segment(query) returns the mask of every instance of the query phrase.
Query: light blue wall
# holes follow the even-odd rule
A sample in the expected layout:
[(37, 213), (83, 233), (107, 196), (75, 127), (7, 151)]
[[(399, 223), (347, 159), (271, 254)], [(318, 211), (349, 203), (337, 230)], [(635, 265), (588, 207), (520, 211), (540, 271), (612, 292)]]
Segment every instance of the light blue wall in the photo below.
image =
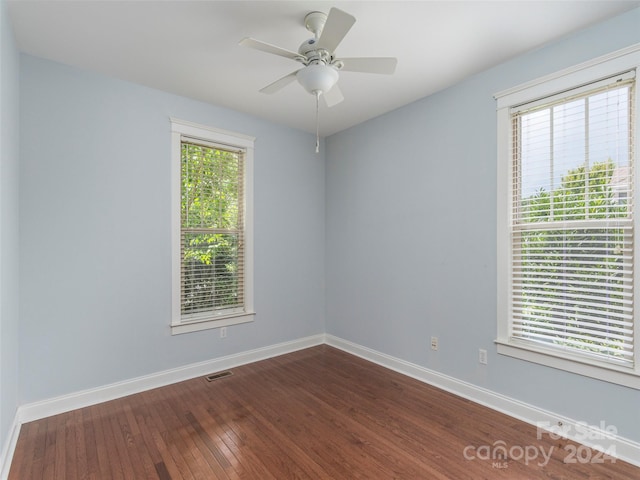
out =
[[(0, 267), (3, 279), (15, 280), (1, 285), (2, 427), (5, 432), (18, 402), (27, 403), (309, 335), (324, 331), (575, 419), (616, 425), (623, 436), (640, 441), (640, 392), (495, 355), (496, 307), (495, 236), (496, 184), (495, 103), (491, 95), (497, 91), (640, 41), (640, 10), (636, 10), (473, 77), (452, 88), (327, 139), (326, 154), (315, 155), (313, 136), (236, 112), (27, 56), (21, 56), (19, 201), (20, 207), (20, 266), (16, 265), (17, 145), (11, 139), (17, 130), (17, 84), (5, 81), (5, 63), (12, 79), (17, 73), (16, 49), (2, 37), (2, 173)], [(256, 322), (231, 328), (223, 341), (216, 330), (170, 336), (169, 116), (256, 136), (255, 189)], [(477, 365), (477, 350), (481, 347), (490, 351), (488, 367)], [(428, 342), (431, 335), (440, 337), (440, 351), (431, 352)], [(19, 351), (15, 348), (18, 306), (20, 310)], [(20, 387), (12, 367), (19, 352)], [(19, 272), (20, 304), (15, 302)]]
[[(20, 274), (20, 349), (21, 403), (31, 402), (324, 332), (324, 275), (325, 189), (324, 154), (314, 154), (315, 138), (309, 134), (263, 121), (240, 113), (24, 55), (21, 59)], [(255, 136), (255, 322), (229, 327), (227, 339), (220, 339), (218, 329), (175, 336), (170, 336), (170, 116)]]
[(0, 4), (0, 452), (5, 445), (18, 405), (19, 394), (18, 371), (18, 218), (19, 110), (18, 96), (19, 88), (19, 58), (6, 8), (6, 2), (2, 0)]
[[(327, 138), (327, 333), (406, 360), (576, 420), (597, 424), (601, 421), (617, 427), (621, 435), (640, 442), (640, 391), (634, 390), (497, 355), (494, 342), (496, 335), (496, 108), (493, 93), (607, 53), (640, 42), (640, 8), (469, 78), (454, 87)], [(488, 366), (478, 364), (478, 348), (488, 349)], [(438, 336), (440, 343), (437, 353), (430, 349), (430, 336)]]

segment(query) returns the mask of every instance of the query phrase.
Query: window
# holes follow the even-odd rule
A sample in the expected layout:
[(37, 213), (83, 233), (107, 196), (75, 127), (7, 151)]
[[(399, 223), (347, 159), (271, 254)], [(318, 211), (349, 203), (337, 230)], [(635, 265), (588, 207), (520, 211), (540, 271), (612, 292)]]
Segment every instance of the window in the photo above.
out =
[(172, 333), (177, 334), (247, 322), (253, 319), (252, 289), (251, 180), (253, 153), (253, 138), (172, 119), (172, 181), (173, 269), (172, 302)]
[(498, 100), (499, 155), (498, 256), (498, 352), (504, 354), (640, 389), (639, 351), (635, 307), (638, 286), (635, 277), (637, 249), (634, 239), (638, 221), (635, 214), (635, 160), (634, 143), (637, 133), (635, 79), (639, 48), (635, 47), (497, 96)]

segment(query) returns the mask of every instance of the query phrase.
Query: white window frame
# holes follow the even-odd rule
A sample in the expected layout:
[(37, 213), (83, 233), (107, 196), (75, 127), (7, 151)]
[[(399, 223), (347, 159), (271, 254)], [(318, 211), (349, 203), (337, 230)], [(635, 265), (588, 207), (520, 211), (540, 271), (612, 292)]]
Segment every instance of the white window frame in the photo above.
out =
[[(253, 177), (254, 137), (198, 124), (170, 117), (172, 135), (171, 192), (172, 263), (172, 305), (171, 334), (179, 334), (229, 326), (253, 321), (255, 316), (253, 297)], [(220, 314), (214, 318), (188, 321), (181, 317), (181, 261), (180, 242), (181, 220), (181, 143), (183, 137), (201, 140), (225, 148), (237, 148), (245, 150), (244, 167), (244, 202), (244, 256), (244, 308), (242, 312)]]
[[(504, 355), (590, 377), (640, 390), (640, 323), (638, 319), (640, 310), (640, 241), (636, 238), (634, 245), (634, 300), (635, 308), (634, 327), (635, 339), (634, 368), (624, 367), (579, 355), (575, 355), (528, 344), (519, 343), (511, 338), (511, 257), (510, 218), (511, 211), (513, 162), (511, 157), (512, 145), (510, 110), (514, 107), (592, 83), (629, 70), (636, 70), (636, 80), (640, 71), (640, 43), (626, 48), (496, 94), (497, 106), (497, 278), (497, 352)], [(635, 103), (634, 156), (637, 166), (640, 135), (640, 93), (636, 89)], [(640, 214), (634, 211), (634, 230), (638, 232)], [(634, 191), (639, 192), (640, 176), (636, 173)]]

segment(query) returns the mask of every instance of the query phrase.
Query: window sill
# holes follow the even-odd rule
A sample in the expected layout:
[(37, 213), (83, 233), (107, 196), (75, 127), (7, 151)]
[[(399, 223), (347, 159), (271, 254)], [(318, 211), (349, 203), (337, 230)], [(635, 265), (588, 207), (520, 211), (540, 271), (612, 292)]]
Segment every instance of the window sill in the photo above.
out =
[(175, 323), (171, 323), (171, 334), (174, 335), (199, 331), (208, 329), (212, 329), (235, 325), (254, 321), (255, 312), (248, 313), (244, 313), (222, 316), (218, 318), (214, 318), (189, 322)]
[(542, 347), (535, 347), (499, 339), (495, 341), (497, 348), (497, 353), (519, 359), (597, 379), (635, 389), (640, 390), (640, 372), (626, 367), (587, 359), (577, 355), (563, 354), (551, 349), (546, 350)]

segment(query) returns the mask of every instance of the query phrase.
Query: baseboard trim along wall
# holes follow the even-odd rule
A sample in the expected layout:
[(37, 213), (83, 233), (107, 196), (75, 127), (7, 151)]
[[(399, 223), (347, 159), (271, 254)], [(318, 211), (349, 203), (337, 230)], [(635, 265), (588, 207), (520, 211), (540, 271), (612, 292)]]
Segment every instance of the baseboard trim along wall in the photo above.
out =
[(18, 408), (14, 422), (14, 427), (0, 458), (0, 480), (7, 480), (10, 466), (15, 449), (21, 425), (28, 422), (130, 395), (212, 373), (267, 359), (322, 344), (325, 338), (324, 333), (277, 344), (168, 370), (62, 396), (23, 405)]
[(0, 479), (5, 480), (8, 478), (11, 462), (17, 443), (20, 431), (21, 424), (18, 420), (18, 415), (16, 414), (9, 433), (8, 438), (0, 454)]
[(640, 467), (640, 443), (616, 435), (598, 426), (587, 425), (583, 422), (556, 414), (446, 375), (328, 334), (324, 343), (405, 375), (490, 408), (535, 426), (553, 435), (560, 434), (576, 442)]
[(21, 424), (31, 421), (133, 394), (197, 377), (289, 353), (324, 343), (324, 334), (316, 335), (218, 358), (123, 381), (104, 386), (29, 404), (25, 404), (18, 409), (18, 419)]
[(554, 433), (558, 433), (558, 421), (562, 424), (561, 431), (570, 439), (640, 467), (640, 443), (615, 435), (596, 426), (590, 426), (576, 420), (561, 416), (429, 369), (328, 334), (320, 334), (197, 363), (63, 396), (23, 405), (18, 408), (10, 436), (0, 458), (0, 480), (7, 480), (21, 425), (28, 422), (178, 382), (289, 353), (322, 344), (326, 344), (436, 387)]

